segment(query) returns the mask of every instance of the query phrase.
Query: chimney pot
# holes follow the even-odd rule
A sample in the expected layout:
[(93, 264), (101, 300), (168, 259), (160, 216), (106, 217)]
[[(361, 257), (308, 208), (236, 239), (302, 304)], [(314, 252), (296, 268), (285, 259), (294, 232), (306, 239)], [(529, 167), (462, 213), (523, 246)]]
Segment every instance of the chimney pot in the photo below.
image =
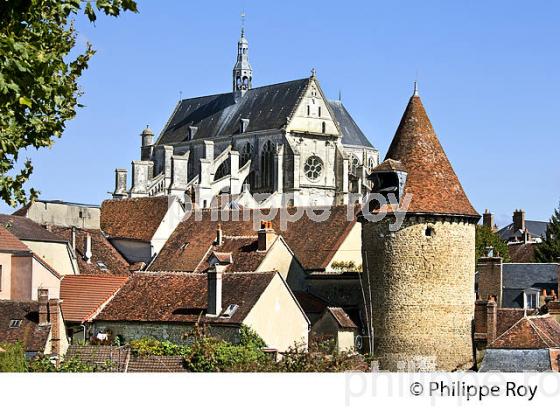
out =
[(216, 241), (215, 239), (216, 245), (218, 245), (219, 246), (223, 244), (223, 233), (222, 229), (221, 224), (218, 224), (216, 232)]
[(92, 253), (92, 249), (91, 236), (88, 232), (84, 240), (84, 259), (85, 259), (87, 263), (91, 263)]
[(207, 316), (219, 316), (222, 310), (222, 281), (223, 273), (218, 269), (211, 269), (207, 274), (207, 281), (208, 301)]
[(519, 231), (517, 230), (525, 231), (525, 211), (521, 209), (517, 210), (514, 211), (513, 217), (514, 231)]
[(272, 223), (269, 221), (261, 221), (261, 228), (258, 232), (258, 251), (268, 251), (274, 240), (276, 236), (272, 227)]
[(38, 291), (39, 314), (39, 325), (45, 325), (49, 323), (48, 313), (49, 293), (48, 289), (44, 288), (39, 288)]

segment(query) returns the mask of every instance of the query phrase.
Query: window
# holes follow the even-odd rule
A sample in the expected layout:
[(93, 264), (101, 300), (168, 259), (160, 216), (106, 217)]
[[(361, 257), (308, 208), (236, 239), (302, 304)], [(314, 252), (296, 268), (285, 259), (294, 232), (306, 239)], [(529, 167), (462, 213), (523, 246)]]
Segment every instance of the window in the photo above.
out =
[(536, 289), (535, 291), (529, 290), (531, 291), (525, 291), (524, 294), (524, 308), (527, 309), (537, 309), (539, 306), (539, 293)]
[(97, 265), (101, 271), (108, 271), (108, 269), (105, 263), (101, 261), (99, 261), (98, 260)]
[(19, 328), (21, 325), (22, 320), (20, 319), (11, 319), (10, 322), (9, 327), (12, 328)]
[(370, 157), (368, 161), (368, 169), (370, 173), (372, 172), (375, 167), (375, 161), (373, 157)]
[(230, 304), (226, 309), (222, 315), (224, 317), (229, 318), (233, 316), (233, 315), (237, 310), (239, 306), (236, 304)]
[(310, 156), (306, 161), (304, 166), (304, 170), (306, 177), (312, 181), (316, 181), (322, 173), (323, 167), (323, 161), (317, 156)]
[(242, 149), (240, 159), (241, 161), (240, 166), (241, 166), (245, 165), (248, 161), (252, 159), (254, 151), (254, 147), (251, 143), (247, 142)]
[(349, 162), (348, 163), (349, 173), (352, 175), (356, 176), (357, 174), (357, 169), (360, 164), (360, 160), (359, 159), (356, 155), (352, 154), (350, 154)]
[(322, 132), (323, 134), (326, 133), (326, 122), (323, 121), (322, 124)]
[(321, 108), (319, 105), (318, 110), (318, 116), (321, 117)]
[(308, 104), (307, 109), (307, 116), (310, 116), (310, 107)]
[(275, 145), (271, 141), (267, 141), (264, 145), (261, 154), (261, 188), (269, 189), (273, 189), (274, 165), (274, 157)]
[(435, 231), (433, 227), (431, 226), (427, 226), (425, 232), (425, 236), (428, 237), (432, 237), (434, 235)]

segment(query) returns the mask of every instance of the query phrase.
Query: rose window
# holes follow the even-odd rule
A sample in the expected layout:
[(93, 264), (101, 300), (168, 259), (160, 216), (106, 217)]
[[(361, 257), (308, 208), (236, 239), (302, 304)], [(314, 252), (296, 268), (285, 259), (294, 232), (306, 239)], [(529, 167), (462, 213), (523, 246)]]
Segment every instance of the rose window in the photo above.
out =
[(306, 161), (304, 168), (305, 175), (312, 181), (317, 180), (320, 176), (323, 170), (323, 161), (319, 157), (315, 156), (310, 156)]

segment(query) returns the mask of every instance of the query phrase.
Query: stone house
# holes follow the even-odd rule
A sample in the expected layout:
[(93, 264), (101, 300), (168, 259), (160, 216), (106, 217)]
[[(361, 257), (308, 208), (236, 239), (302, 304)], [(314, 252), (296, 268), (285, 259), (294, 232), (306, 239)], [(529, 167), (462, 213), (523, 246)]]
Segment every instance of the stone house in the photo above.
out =
[(8, 230), (0, 225), (0, 299), (23, 301), (27, 301), (36, 300), (39, 288), (47, 289), (54, 298), (59, 297), (61, 275), (42, 259), (29, 249), (29, 247), (17, 238)]
[(28, 359), (38, 354), (43, 354), (58, 360), (64, 355), (68, 347), (68, 343), (59, 299), (49, 299), (49, 293), (47, 289), (38, 289), (37, 301), (22, 301), (0, 300), (0, 343), (22, 343)]
[(108, 200), (103, 202), (101, 208), (101, 228), (111, 243), (124, 257), (130, 263), (142, 262), (149, 263), (154, 256), (158, 254), (170, 235), (182, 219), (185, 213), (183, 206), (174, 196), (159, 196), (155, 197), (136, 198), (123, 200)]
[(330, 205), (352, 202), (351, 195), (356, 193), (359, 199), (368, 188), (367, 173), (378, 164), (378, 153), (357, 125), (341, 102), (327, 99), (314, 72), (307, 78), (253, 88), (253, 72), (248, 59), (248, 43), (243, 33), (238, 45), (231, 92), (180, 100), (156, 141), (152, 130), (146, 127), (141, 134), (140, 160), (132, 162), (132, 188), (127, 187), (127, 169), (116, 169), (114, 198), (128, 198), (164, 195), (175, 195), (182, 200), (190, 199), (198, 209), (214, 206), (216, 196), (226, 193), (244, 207), (264, 208), (285, 206)]
[(176, 343), (189, 343), (188, 335), (196, 325), (204, 325), (211, 335), (234, 343), (239, 341), (241, 325), (249, 326), (264, 340), (268, 347), (282, 352), (296, 344), (307, 346), (308, 341), (309, 321), (281, 275), (276, 272), (256, 272), (246, 273), (224, 272), (217, 265), (215, 270), (204, 273), (156, 273), (138, 272), (132, 276), (93, 319), (94, 335), (117, 337), (124, 342), (145, 337), (169, 340)]
[(358, 327), (345, 311), (341, 308), (337, 307), (328, 307), (323, 314), (314, 324), (311, 329), (311, 335), (318, 340), (329, 339), (335, 342), (337, 351), (353, 351), (357, 348), (361, 348), (359, 339), (357, 347), (356, 344), (358, 334)]
[(0, 225), (4, 227), (20, 240), (36, 255), (44, 261), (62, 276), (79, 273), (78, 263), (68, 241), (28, 218), (14, 215), (0, 215)]

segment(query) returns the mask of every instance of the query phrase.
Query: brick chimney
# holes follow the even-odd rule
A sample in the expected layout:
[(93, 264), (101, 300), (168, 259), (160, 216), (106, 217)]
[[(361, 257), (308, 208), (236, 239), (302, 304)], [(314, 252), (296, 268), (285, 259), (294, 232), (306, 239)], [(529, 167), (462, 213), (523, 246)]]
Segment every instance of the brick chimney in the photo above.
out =
[(49, 309), (49, 314), (51, 326), (51, 345), (52, 353), (56, 355), (60, 358), (62, 351), (61, 337), (64, 337), (61, 334), (61, 324), (59, 318), (60, 312), (60, 308), (61, 300), (57, 299), (51, 299), (48, 301)]
[(276, 235), (272, 227), (272, 222), (268, 221), (262, 221), (260, 230), (258, 232), (258, 251), (268, 251), (273, 242), (276, 237)]
[(525, 231), (525, 211), (521, 209), (517, 210), (515, 210), (513, 214), (513, 219), (514, 231), (519, 231), (517, 230)]
[(223, 244), (223, 233), (222, 229), (221, 224), (218, 224), (217, 227), (216, 232), (216, 236), (215, 243), (218, 247), (219, 246)]
[(490, 228), (491, 230), (495, 230), (494, 216), (488, 209), (486, 209), (483, 215), (483, 226)]
[(84, 240), (84, 253), (83, 255), (84, 259), (87, 263), (91, 263), (92, 253), (92, 245), (91, 236), (88, 232)]
[(223, 273), (218, 264), (213, 267), (213, 268), (208, 271), (207, 278), (208, 305), (207, 312), (207, 316), (219, 316), (222, 310), (222, 281)]
[(39, 288), (38, 291), (39, 314), (39, 325), (45, 325), (49, 324), (48, 313), (48, 307), (49, 293), (48, 289), (43, 288)]
[(486, 308), (487, 316), (486, 323), (487, 327), (487, 345), (491, 344), (496, 338), (497, 328), (497, 304), (493, 295), (488, 298), (487, 309)]
[(503, 287), (502, 270), (502, 257), (488, 256), (479, 258), (477, 265), (477, 269), (479, 277), (478, 286), (479, 297), (484, 300), (490, 296), (494, 296), (496, 297), (495, 301), (500, 308), (502, 301), (502, 291)]

